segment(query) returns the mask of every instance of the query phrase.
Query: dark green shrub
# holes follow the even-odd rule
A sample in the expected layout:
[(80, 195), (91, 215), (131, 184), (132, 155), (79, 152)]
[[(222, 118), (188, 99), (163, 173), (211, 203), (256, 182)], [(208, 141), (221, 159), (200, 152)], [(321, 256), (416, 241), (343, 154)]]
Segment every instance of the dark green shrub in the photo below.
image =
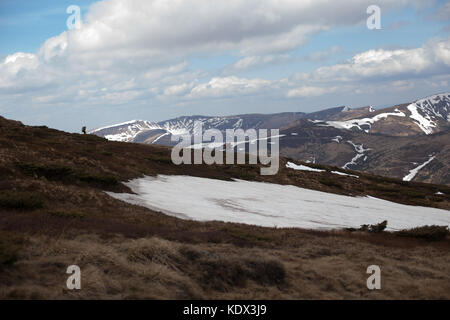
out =
[(371, 190), (374, 190), (382, 192), (391, 193), (397, 193), (399, 190), (399, 188), (395, 186), (385, 185), (376, 184), (372, 184), (368, 186)]
[(119, 182), (114, 176), (102, 175), (81, 174), (77, 176), (80, 181), (86, 182), (92, 184), (96, 184), (106, 186), (117, 185)]
[(193, 261), (197, 260), (198, 259), (202, 256), (201, 252), (185, 246), (184, 246), (179, 249), (180, 254), (187, 258), (188, 260)]
[(410, 229), (406, 229), (394, 232), (397, 236), (406, 237), (420, 238), (425, 239), (431, 241), (437, 241), (445, 239), (450, 233), (448, 226), (441, 226), (434, 225), (430, 226), (426, 226), (418, 227)]
[(216, 290), (221, 291), (226, 291), (230, 287), (241, 287), (245, 286), (246, 282), (246, 273), (244, 267), (241, 262), (234, 259), (220, 259), (218, 260), (206, 260), (201, 262), (200, 266), (202, 273), (204, 283)]
[(260, 284), (267, 285), (278, 285), (284, 283), (286, 275), (285, 267), (278, 261), (274, 260), (267, 260), (261, 259), (259, 260), (247, 260), (245, 263), (249, 269), (249, 278), (256, 282)]
[(201, 273), (205, 282), (210, 286), (219, 291), (225, 291), (230, 287), (245, 287), (247, 280), (251, 280), (261, 285), (280, 285), (285, 282), (286, 272), (284, 267), (280, 262), (273, 260), (267, 260), (262, 258), (246, 259), (230, 258), (232, 259), (221, 258), (213, 259), (204, 260), (200, 263)]
[(0, 207), (10, 209), (30, 210), (39, 209), (43, 207), (44, 203), (44, 199), (40, 194), (32, 192), (28, 192), (2, 191), (0, 194)]
[(345, 228), (344, 230), (351, 232), (360, 231), (365, 232), (378, 233), (382, 232), (386, 229), (387, 225), (387, 220), (384, 220), (384, 221), (378, 224), (368, 225), (369, 224), (360, 225), (362, 226), (358, 229), (354, 228)]
[(23, 172), (29, 175), (43, 176), (49, 179), (53, 179), (62, 178), (68, 176), (73, 173), (73, 169), (69, 167), (63, 165), (57, 164), (46, 164), (42, 165), (29, 163), (19, 163), (18, 166)]
[(327, 177), (320, 177), (318, 181), (322, 184), (331, 187), (336, 187), (341, 188), (342, 186), (339, 182), (331, 178)]
[(73, 211), (48, 211), (48, 215), (49, 214), (56, 217), (67, 218), (78, 218), (80, 219), (85, 217), (85, 214), (79, 212)]
[(400, 194), (405, 196), (409, 198), (413, 198), (424, 199), (426, 196), (426, 194), (422, 192), (409, 189), (405, 189), (407, 190), (400, 190)]
[(0, 238), (0, 270), (1, 270), (5, 267), (13, 265), (18, 259), (18, 249), (11, 244), (4, 240)]
[(155, 155), (155, 156), (147, 158), (147, 160), (153, 161), (166, 164), (173, 164), (173, 163), (170, 157), (159, 156)]

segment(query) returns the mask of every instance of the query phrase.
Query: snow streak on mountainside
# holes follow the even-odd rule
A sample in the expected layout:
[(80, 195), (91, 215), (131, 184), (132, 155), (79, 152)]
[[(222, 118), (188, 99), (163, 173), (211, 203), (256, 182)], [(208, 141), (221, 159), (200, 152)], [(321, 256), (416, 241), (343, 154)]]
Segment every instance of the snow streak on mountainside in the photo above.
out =
[[(369, 133), (371, 128), (372, 124), (382, 119), (392, 116), (405, 117), (405, 114), (397, 109), (396, 109), (394, 113), (382, 113), (374, 116), (370, 118), (356, 119), (349, 120), (345, 121), (326, 121), (326, 125), (332, 126), (339, 129), (350, 129), (356, 126), (360, 130)], [(317, 125), (323, 125), (322, 123)]]
[(363, 224), (374, 224), (384, 220), (388, 220), (388, 229), (392, 230), (416, 227), (426, 225), (450, 225), (450, 211), (432, 208), (403, 205), (384, 200), (367, 197), (354, 197), (339, 195), (287, 185), (237, 180), (232, 182), (228, 181), (188, 176), (168, 176), (160, 175), (156, 177), (146, 177), (130, 181), (126, 184), (135, 194), (118, 193), (106, 192), (110, 195), (120, 200), (146, 207), (185, 219), (191, 219), (203, 221), (220, 221), (241, 223), (271, 227), (295, 227), (319, 229), (332, 229), (348, 227), (358, 227)]
[(416, 176), (418, 172), (432, 161), (436, 157), (432, 156), (427, 160), (427, 161), (415, 168), (409, 171), (409, 174), (404, 177), (403, 180), (404, 181), (411, 181)]
[(349, 166), (354, 165), (358, 165), (357, 160), (363, 157), (363, 161), (366, 161), (367, 159), (367, 155), (365, 154), (366, 152), (372, 150), (369, 148), (365, 149), (363, 145), (362, 144), (358, 145), (357, 145), (351, 141), (347, 141), (347, 143), (351, 144), (354, 148), (356, 152), (356, 155), (352, 158), (350, 162), (346, 163), (342, 168), (345, 169), (350, 169)]

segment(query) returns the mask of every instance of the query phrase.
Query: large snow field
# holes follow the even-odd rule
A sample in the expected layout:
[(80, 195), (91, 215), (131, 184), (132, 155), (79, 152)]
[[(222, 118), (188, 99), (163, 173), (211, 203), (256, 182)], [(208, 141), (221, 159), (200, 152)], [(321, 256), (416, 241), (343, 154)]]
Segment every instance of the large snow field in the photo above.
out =
[(233, 181), (224, 181), (220, 180), (187, 176), (170, 176), (160, 175), (156, 177), (146, 177), (133, 180), (126, 183), (136, 194), (118, 193), (107, 192), (110, 196), (134, 204), (143, 206), (185, 219), (190, 219), (202, 221), (210, 221), (214, 220), (241, 223), (271, 227), (296, 227), (318, 229), (333, 229), (347, 227), (358, 227), (363, 224), (374, 224), (388, 219), (388, 230), (395, 230), (433, 224), (440, 225), (450, 225), (450, 211), (432, 208), (404, 205), (370, 197), (350, 197), (301, 188), (295, 186), (237, 180)]

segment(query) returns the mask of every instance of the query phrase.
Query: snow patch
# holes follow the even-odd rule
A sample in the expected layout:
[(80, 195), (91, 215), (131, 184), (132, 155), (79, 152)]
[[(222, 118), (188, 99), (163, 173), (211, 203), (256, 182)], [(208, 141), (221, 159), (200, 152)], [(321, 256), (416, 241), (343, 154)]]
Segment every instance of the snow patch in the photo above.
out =
[(90, 133), (94, 133), (102, 130), (111, 128), (118, 127), (130, 124), (133, 124), (141, 120), (131, 120), (122, 123), (106, 126), (94, 129), (90, 131), (87, 132)]
[(418, 111), (417, 105), (414, 103), (409, 105), (408, 104), (407, 108), (411, 113), (410, 118), (411, 118), (416, 121), (414, 121), (424, 133), (428, 135), (433, 133), (433, 128), (437, 127), (436, 126), (435, 122), (431, 120), (429, 115), (422, 116)]
[[(346, 129), (348, 130), (355, 127), (364, 132), (369, 133), (371, 128), (374, 123), (382, 119), (392, 116), (405, 117), (405, 113), (402, 112), (396, 108), (395, 112), (387, 113), (382, 113), (374, 116), (370, 118), (355, 119), (343, 121), (326, 121), (325, 124), (317, 124), (323, 126), (330, 126), (334, 127), (338, 129)], [(370, 129), (363, 129), (362, 126), (366, 126)]]
[(436, 156), (431, 156), (427, 161), (415, 168), (409, 171), (409, 174), (404, 177), (403, 180), (404, 181), (411, 181), (417, 174), (420, 170), (431, 162), (435, 157)]
[(168, 135), (171, 133), (167, 132), (165, 133), (164, 133), (151, 142), (153, 144), (155, 143), (163, 137)]
[(319, 172), (324, 172), (327, 170), (313, 168), (306, 166), (302, 165), (298, 165), (294, 163), (291, 162), (287, 162), (286, 167), (291, 169), (304, 171)]
[(343, 139), (342, 136), (337, 136), (331, 139), (331, 140), (335, 142), (340, 143), (341, 140)]
[(358, 228), (363, 224), (375, 224), (384, 220), (388, 221), (388, 230), (396, 230), (427, 225), (450, 225), (450, 211), (441, 209), (405, 205), (379, 199), (374, 199), (367, 197), (353, 197), (334, 194), (287, 185), (282, 185), (259, 182), (252, 182), (239, 180), (233, 181), (227, 181), (187, 176), (166, 176), (160, 175), (156, 177), (144, 177), (125, 183), (135, 194), (107, 192), (110, 196), (130, 203), (147, 207), (151, 209), (184, 219), (190, 219), (202, 221), (220, 221), (240, 223), (270, 227), (296, 227), (318, 229), (336, 229), (348, 227)]
[(363, 161), (366, 161), (367, 159), (367, 155), (365, 155), (365, 152), (372, 150), (369, 148), (365, 149), (363, 145), (363, 144), (358, 145), (349, 140), (348, 139), (347, 143), (351, 144), (354, 148), (357, 153), (351, 160), (351, 161), (346, 163), (342, 168), (345, 169), (349, 169), (348, 166), (353, 165), (357, 165), (358, 158), (359, 159), (363, 157)]
[(352, 177), (359, 178), (359, 176), (345, 173), (337, 171), (330, 171), (334, 174), (345, 176), (349, 176)]

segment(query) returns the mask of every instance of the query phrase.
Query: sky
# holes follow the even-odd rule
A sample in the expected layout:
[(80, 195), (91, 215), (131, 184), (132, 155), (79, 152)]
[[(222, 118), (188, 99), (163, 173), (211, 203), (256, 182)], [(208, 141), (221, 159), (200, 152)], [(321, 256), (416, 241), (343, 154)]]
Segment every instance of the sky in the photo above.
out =
[[(185, 115), (227, 115), (249, 113), (270, 113), (290, 111), (309, 112), (344, 105), (356, 108), (366, 106), (385, 107), (408, 102), (437, 93), (450, 91), (450, 1), (436, 0), (314, 0), (106, 0), (102, 1), (80, 0), (0, 0), (0, 115), (32, 125), (43, 125), (77, 133), (83, 125), (89, 129), (135, 119), (159, 121)], [(380, 29), (368, 28), (367, 21), (373, 14), (366, 9), (373, 4), (380, 8)], [(74, 11), (67, 12), (68, 6), (79, 6), (80, 22), (73, 29)]]

